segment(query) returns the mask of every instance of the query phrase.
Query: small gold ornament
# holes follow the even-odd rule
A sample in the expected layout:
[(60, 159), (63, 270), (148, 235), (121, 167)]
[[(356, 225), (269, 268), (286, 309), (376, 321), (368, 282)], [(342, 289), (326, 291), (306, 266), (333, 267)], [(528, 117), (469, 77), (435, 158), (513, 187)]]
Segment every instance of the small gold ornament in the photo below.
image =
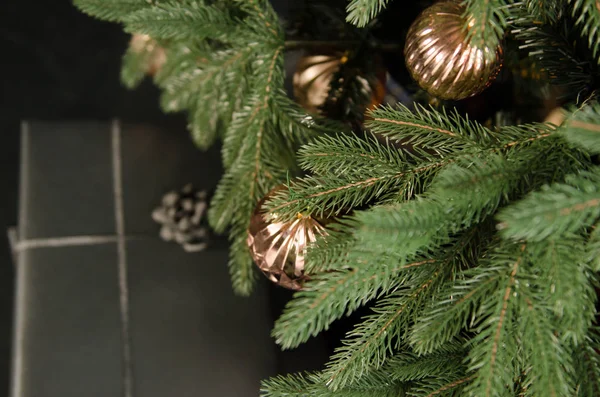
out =
[(407, 67), (412, 77), (420, 86), (431, 94), (443, 99), (457, 100), (476, 95), (488, 87), (498, 74), (502, 65), (502, 50), (500, 46), (493, 48), (484, 46), (480, 47), (467, 42), (467, 32), (463, 29), (465, 23), (463, 16), (466, 8), (456, 1), (441, 1), (424, 10), (412, 24), (407, 35), (404, 52)]
[(299, 214), (293, 221), (285, 222), (278, 222), (275, 215), (271, 214), (268, 220), (262, 209), (263, 204), (272, 194), (272, 192), (259, 202), (252, 217), (248, 232), (247, 243), (254, 261), (261, 271), (273, 282), (283, 287), (294, 290), (300, 290), (304, 281), (308, 278), (304, 271), (306, 247), (317, 239), (318, 237), (326, 234), (325, 228), (318, 222), (310, 216)]
[[(293, 88), (294, 96), (299, 104), (306, 110), (311, 113), (317, 114), (328, 98), (331, 83), (334, 76), (339, 70), (341, 65), (345, 64), (348, 60), (347, 54), (339, 53), (328, 55), (310, 55), (302, 57), (297, 66), (296, 71), (293, 77)], [(385, 88), (386, 74), (383, 68), (379, 68), (377, 75), (377, 81), (372, 85), (365, 79), (359, 76), (359, 78), (366, 91), (371, 93), (371, 100), (368, 109), (379, 105), (383, 102), (385, 95)]]
[(132, 51), (138, 54), (145, 53), (147, 58), (147, 66), (146, 73), (151, 76), (152, 76), (159, 72), (167, 59), (165, 49), (162, 47), (153, 39), (149, 35), (136, 33), (132, 35), (129, 45)]

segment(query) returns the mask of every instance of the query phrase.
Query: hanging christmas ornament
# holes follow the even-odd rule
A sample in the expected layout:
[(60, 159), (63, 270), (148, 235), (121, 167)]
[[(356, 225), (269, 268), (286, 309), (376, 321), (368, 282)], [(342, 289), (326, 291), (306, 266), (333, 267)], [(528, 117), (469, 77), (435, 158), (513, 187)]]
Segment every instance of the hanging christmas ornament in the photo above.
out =
[(307, 215), (298, 214), (297, 218), (291, 221), (285, 222), (278, 221), (276, 214), (264, 214), (262, 207), (264, 203), (272, 194), (272, 192), (259, 202), (252, 217), (248, 233), (247, 242), (252, 258), (261, 271), (273, 282), (283, 287), (294, 290), (300, 290), (307, 276), (304, 272), (305, 253), (308, 245), (316, 240), (320, 236), (326, 234), (325, 228), (313, 218)]
[[(344, 54), (337, 53), (328, 55), (310, 55), (302, 57), (297, 65), (296, 71), (293, 77), (293, 89), (294, 95), (298, 103), (306, 110), (311, 113), (319, 113), (320, 108), (324, 105), (329, 96), (333, 78), (344, 64), (348, 61), (348, 56)], [(383, 68), (378, 68), (376, 80), (370, 83), (363, 76), (355, 76), (364, 90), (371, 98), (370, 103), (367, 108), (375, 107), (383, 102), (385, 95), (385, 85), (386, 73)], [(338, 93), (341, 97), (344, 93)]]
[(152, 76), (159, 72), (166, 61), (166, 53), (164, 48), (162, 47), (153, 39), (149, 35), (136, 33), (132, 35), (129, 46), (134, 53), (141, 54), (145, 54), (146, 64), (146, 73)]
[(183, 249), (188, 252), (195, 252), (204, 250), (208, 246), (209, 233), (206, 221), (207, 195), (206, 191), (199, 191), (194, 189), (193, 185), (188, 184), (178, 192), (172, 191), (164, 195), (162, 201), (161, 205), (152, 212), (152, 219), (161, 225), (160, 236), (164, 241), (174, 241), (182, 245)]
[(407, 35), (404, 52), (407, 67), (412, 77), (424, 89), (431, 94), (443, 99), (458, 100), (473, 96), (481, 92), (495, 79), (502, 65), (502, 50), (500, 46), (494, 48), (469, 44), (467, 37), (467, 33), (464, 29), (465, 21), (463, 17), (466, 8), (456, 1), (441, 1), (424, 10), (420, 16), (412, 24)]

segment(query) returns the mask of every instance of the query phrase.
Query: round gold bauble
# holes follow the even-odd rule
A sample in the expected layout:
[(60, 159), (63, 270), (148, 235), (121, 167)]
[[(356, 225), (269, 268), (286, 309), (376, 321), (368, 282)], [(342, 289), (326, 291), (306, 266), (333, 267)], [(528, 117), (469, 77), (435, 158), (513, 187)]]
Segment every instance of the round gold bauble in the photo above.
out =
[[(301, 58), (297, 65), (296, 71), (293, 77), (293, 88), (294, 96), (302, 108), (311, 113), (317, 114), (328, 98), (331, 83), (334, 76), (339, 70), (341, 65), (345, 63), (348, 59), (346, 55), (338, 53), (329, 55), (308, 55)], [(357, 77), (366, 91), (370, 93), (371, 99), (367, 107), (370, 108), (380, 105), (383, 101), (385, 96), (385, 87), (386, 75), (385, 71), (382, 67), (377, 69), (377, 80), (371, 84), (364, 78), (360, 76)]]
[(156, 41), (146, 34), (136, 33), (132, 35), (129, 45), (132, 51), (139, 54), (143, 53), (147, 56), (146, 73), (152, 76), (159, 72), (167, 59), (165, 49), (159, 45)]
[(325, 228), (318, 222), (310, 216), (298, 214), (297, 218), (291, 221), (283, 222), (277, 221), (277, 215), (269, 214), (268, 219), (262, 208), (265, 201), (270, 197), (271, 193), (259, 202), (252, 217), (248, 231), (247, 242), (252, 258), (261, 271), (273, 282), (283, 287), (294, 290), (300, 290), (304, 281), (308, 278), (304, 271), (306, 247), (315, 241), (321, 236), (326, 234)]
[(495, 78), (500, 70), (502, 63), (502, 51), (500, 46), (493, 48), (485, 46), (478, 46), (473, 43), (469, 44), (467, 37), (467, 33), (464, 29), (465, 21), (463, 17), (465, 9), (461, 4), (455, 1), (441, 1), (424, 10), (412, 24), (407, 35), (404, 53), (407, 67), (411, 75), (423, 89), (435, 96), (443, 99), (458, 100), (473, 96), (484, 90)]

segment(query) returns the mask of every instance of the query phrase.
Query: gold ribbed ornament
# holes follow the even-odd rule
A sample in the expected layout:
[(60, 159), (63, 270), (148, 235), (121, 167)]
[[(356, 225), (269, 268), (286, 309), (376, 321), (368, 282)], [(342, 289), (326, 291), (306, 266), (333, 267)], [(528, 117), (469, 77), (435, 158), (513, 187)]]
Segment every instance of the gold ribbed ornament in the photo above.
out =
[(306, 247), (315, 241), (318, 237), (326, 234), (325, 228), (313, 218), (307, 215), (299, 214), (296, 219), (286, 222), (278, 221), (276, 214), (265, 214), (262, 207), (266, 199), (270, 197), (271, 193), (259, 202), (252, 217), (250, 225), (248, 229), (247, 244), (254, 262), (269, 280), (283, 287), (294, 290), (300, 290), (304, 281), (308, 278), (304, 271)]
[(467, 33), (464, 29), (465, 21), (463, 17), (465, 9), (460, 3), (453, 1), (441, 1), (424, 10), (412, 24), (407, 35), (404, 53), (407, 67), (411, 75), (421, 87), (431, 94), (442, 99), (459, 100), (478, 94), (491, 84), (499, 72), (502, 65), (502, 51), (500, 46), (495, 48), (470, 44), (467, 39)]
[[(347, 55), (339, 53), (332, 54), (320, 54), (303, 56), (298, 63), (293, 78), (293, 90), (294, 96), (301, 107), (311, 113), (317, 114), (328, 98), (331, 83), (334, 76), (339, 70), (341, 65), (348, 61)], [(371, 84), (365, 79), (359, 76), (358, 78), (362, 83), (365, 91), (371, 93), (371, 100), (368, 109), (379, 105), (383, 102), (385, 95), (385, 91), (386, 73), (382, 66), (377, 69), (377, 80)]]

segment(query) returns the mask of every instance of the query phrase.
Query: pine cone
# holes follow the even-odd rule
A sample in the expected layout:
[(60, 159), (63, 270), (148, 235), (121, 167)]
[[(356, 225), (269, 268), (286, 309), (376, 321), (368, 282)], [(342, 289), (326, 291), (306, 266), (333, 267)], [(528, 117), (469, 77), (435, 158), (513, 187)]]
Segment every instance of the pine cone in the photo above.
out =
[(179, 192), (173, 191), (169, 192), (163, 196), (161, 206), (155, 209), (152, 213), (152, 219), (161, 225), (160, 236), (164, 241), (174, 241), (181, 245), (188, 252), (196, 252), (204, 250), (207, 247), (209, 239), (209, 230), (206, 224), (207, 196), (207, 192), (195, 190), (192, 184), (188, 184), (182, 188)]

